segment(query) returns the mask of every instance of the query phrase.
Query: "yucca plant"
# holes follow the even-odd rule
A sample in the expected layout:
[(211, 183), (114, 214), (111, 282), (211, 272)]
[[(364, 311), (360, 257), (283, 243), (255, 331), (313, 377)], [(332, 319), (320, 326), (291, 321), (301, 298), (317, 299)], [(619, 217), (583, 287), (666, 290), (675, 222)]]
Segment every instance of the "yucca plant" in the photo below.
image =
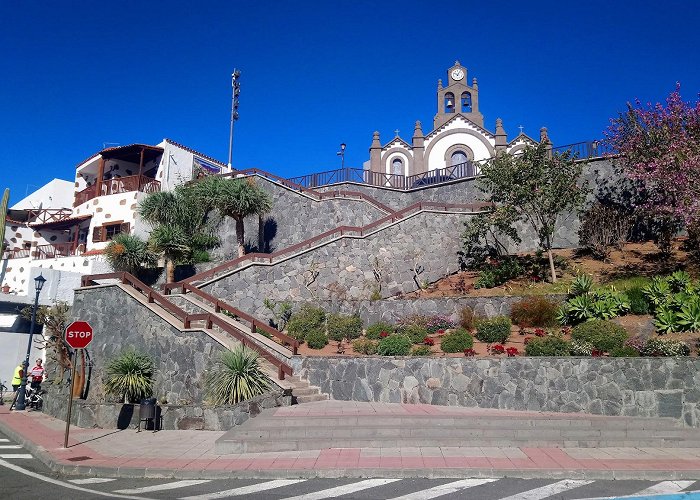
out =
[(141, 399), (152, 395), (153, 378), (155, 373), (154, 363), (151, 357), (146, 354), (130, 349), (121, 353), (109, 362), (106, 369), (105, 391), (109, 394), (121, 396), (124, 402), (137, 402)]
[(269, 388), (269, 381), (260, 368), (258, 352), (241, 345), (231, 350), (223, 352), (216, 361), (213, 368), (206, 374), (205, 378), (207, 399), (212, 405), (233, 405), (262, 394)]

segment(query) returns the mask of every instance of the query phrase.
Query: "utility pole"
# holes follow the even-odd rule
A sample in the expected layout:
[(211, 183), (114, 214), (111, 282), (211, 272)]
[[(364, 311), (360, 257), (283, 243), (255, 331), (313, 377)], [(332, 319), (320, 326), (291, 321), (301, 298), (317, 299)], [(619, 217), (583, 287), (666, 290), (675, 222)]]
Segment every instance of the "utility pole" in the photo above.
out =
[(238, 110), (239, 103), (240, 85), (239, 79), (241, 74), (240, 70), (234, 69), (232, 76), (232, 101), (230, 125), (229, 149), (228, 160), (228, 166), (230, 170), (232, 167), (232, 147), (234, 123), (239, 117)]

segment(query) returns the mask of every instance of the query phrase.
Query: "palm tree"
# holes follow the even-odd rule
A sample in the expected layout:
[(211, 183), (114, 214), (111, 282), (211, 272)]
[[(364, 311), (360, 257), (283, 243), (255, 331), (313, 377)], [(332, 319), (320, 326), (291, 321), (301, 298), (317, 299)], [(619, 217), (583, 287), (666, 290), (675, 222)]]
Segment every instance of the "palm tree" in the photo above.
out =
[(157, 263), (157, 257), (155, 253), (148, 248), (148, 243), (135, 235), (122, 233), (114, 236), (114, 237), (104, 250), (106, 259), (114, 271), (124, 271), (138, 276), (140, 270), (145, 267), (154, 267)]
[(210, 209), (207, 203), (202, 203), (192, 195), (191, 187), (186, 188), (180, 187), (173, 191), (152, 193), (143, 199), (139, 205), (139, 213), (142, 218), (153, 226), (149, 239), (152, 250), (162, 254), (165, 260), (167, 281), (172, 283), (175, 278), (175, 263), (192, 263), (203, 251), (213, 248), (218, 245), (218, 238), (214, 235), (213, 222), (208, 216)]
[(199, 199), (203, 206), (214, 208), (223, 216), (234, 218), (239, 257), (245, 255), (244, 218), (251, 215), (262, 215), (268, 213), (272, 207), (272, 200), (269, 194), (257, 185), (252, 178), (242, 179), (227, 179), (216, 176), (210, 176), (192, 186), (193, 196)]

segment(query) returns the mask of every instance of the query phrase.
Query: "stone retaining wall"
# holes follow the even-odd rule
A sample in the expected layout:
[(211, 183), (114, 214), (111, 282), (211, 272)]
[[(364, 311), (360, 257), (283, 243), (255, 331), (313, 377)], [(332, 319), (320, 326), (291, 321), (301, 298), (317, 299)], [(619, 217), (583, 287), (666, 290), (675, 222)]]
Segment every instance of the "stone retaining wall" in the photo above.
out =
[(546, 357), (480, 358), (305, 357), (299, 360), (300, 374), (312, 384), (318, 386), (333, 399), (342, 400), (432, 404), (439, 405), (558, 412), (579, 412), (608, 415), (659, 417), (670, 417), (687, 426), (700, 427), (700, 360), (696, 358), (552, 358)]

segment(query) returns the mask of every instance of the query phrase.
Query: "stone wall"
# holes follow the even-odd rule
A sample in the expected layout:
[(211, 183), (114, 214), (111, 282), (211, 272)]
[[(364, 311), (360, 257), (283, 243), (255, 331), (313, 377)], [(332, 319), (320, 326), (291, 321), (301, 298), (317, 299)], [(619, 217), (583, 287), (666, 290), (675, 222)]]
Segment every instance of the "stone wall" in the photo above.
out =
[[(263, 304), (264, 299), (300, 301), (329, 300), (339, 301), (369, 299), (374, 291), (380, 289), (374, 271), (381, 275), (381, 294), (385, 297), (414, 290), (424, 281), (430, 283), (459, 270), (458, 253), (460, 247), (459, 228), (470, 215), (423, 212), (407, 218), (364, 238), (344, 238), (271, 265), (253, 264), (202, 288), (208, 292), (251, 314), (264, 317), (268, 314)], [(414, 269), (419, 269), (420, 273), (415, 277)]]
[(528, 357), (475, 359), (464, 358), (306, 357), (300, 360), (301, 375), (336, 400), (416, 403), (455, 406), (560, 412), (583, 412), (592, 414), (675, 418), (684, 425), (700, 427), (700, 360), (696, 358), (538, 358)]

